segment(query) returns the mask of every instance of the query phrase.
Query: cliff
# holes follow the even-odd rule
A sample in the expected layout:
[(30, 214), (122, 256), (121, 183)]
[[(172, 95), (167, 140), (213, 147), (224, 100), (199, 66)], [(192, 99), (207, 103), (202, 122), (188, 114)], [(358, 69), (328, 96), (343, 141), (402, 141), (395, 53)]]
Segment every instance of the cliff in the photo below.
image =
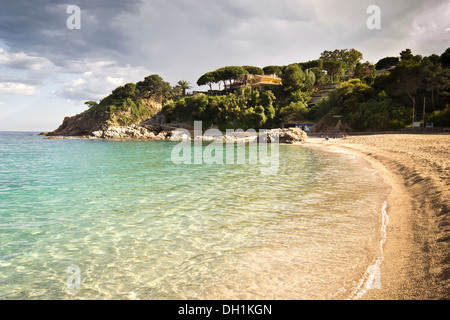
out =
[(103, 106), (100, 104), (90, 109), (71, 117), (65, 117), (60, 127), (53, 131), (45, 134), (48, 136), (89, 136), (96, 131), (104, 131), (111, 127), (136, 125), (156, 114), (161, 108), (161, 104), (151, 99), (140, 99), (137, 105), (132, 101), (121, 108), (117, 108), (113, 105)]
[(53, 131), (45, 134), (48, 136), (74, 136), (91, 135), (96, 131), (105, 131), (108, 127), (127, 126), (138, 124), (145, 120), (150, 118), (162, 109), (162, 102), (169, 96), (171, 88), (169, 83), (165, 82), (157, 75), (150, 75), (143, 80), (136, 83), (128, 83), (113, 90), (111, 94), (104, 98), (98, 103), (94, 101), (88, 101), (84, 104), (89, 105), (89, 109), (77, 115), (70, 117), (66, 117), (60, 127)]

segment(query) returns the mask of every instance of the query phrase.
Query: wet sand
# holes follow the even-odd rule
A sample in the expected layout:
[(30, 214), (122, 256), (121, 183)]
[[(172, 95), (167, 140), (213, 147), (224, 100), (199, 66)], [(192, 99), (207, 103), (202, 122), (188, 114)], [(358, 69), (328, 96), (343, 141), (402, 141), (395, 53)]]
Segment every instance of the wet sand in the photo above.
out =
[(381, 276), (380, 280), (381, 288), (368, 290), (360, 299), (379, 300), (427, 300), (450, 299), (450, 134), (387, 134), (381, 135), (355, 136), (344, 139), (333, 139), (326, 141), (322, 138), (309, 138), (303, 146), (328, 150), (344, 150), (364, 158), (376, 169), (385, 182), (392, 186), (392, 191), (388, 198), (387, 214), (389, 218), (386, 241), (383, 247), (383, 260), (380, 266)]

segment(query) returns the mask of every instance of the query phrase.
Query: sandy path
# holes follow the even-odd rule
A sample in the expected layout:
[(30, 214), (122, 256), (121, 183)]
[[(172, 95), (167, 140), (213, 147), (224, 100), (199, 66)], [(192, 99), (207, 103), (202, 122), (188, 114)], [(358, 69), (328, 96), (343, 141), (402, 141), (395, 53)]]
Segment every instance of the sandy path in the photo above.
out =
[(387, 227), (387, 238), (383, 248), (383, 260), (380, 267), (381, 275), (381, 289), (368, 290), (361, 299), (399, 299), (403, 300), (418, 299), (450, 299), (450, 135), (390, 134), (386, 135), (356, 136), (345, 139), (333, 139), (329, 141), (319, 138), (311, 138), (303, 145), (314, 148), (345, 150), (363, 157), (377, 170), (382, 178), (393, 188), (388, 200), (387, 213), (389, 217), (389, 223)]

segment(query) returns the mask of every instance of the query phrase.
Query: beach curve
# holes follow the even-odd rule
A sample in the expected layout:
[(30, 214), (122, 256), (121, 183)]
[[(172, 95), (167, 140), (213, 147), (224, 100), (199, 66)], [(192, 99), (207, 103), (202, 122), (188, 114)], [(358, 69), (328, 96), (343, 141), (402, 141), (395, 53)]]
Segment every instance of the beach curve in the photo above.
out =
[(372, 135), (355, 136), (344, 139), (333, 139), (326, 141), (321, 138), (310, 137), (302, 146), (324, 150), (348, 152), (367, 160), (383, 180), (393, 188), (387, 200), (387, 214), (389, 221), (386, 240), (383, 244), (383, 257), (379, 267), (381, 272), (380, 287), (356, 296), (361, 299), (376, 300), (427, 300), (448, 299), (450, 295), (450, 193), (449, 189), (450, 165), (450, 135), (442, 134), (425, 135), (421, 134), (376, 134)]

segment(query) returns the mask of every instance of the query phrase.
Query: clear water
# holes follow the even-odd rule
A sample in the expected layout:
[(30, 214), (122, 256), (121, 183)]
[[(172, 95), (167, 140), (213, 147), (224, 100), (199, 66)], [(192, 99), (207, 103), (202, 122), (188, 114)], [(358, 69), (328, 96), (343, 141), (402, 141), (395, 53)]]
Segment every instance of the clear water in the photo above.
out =
[[(1, 132), (0, 137), (0, 299), (324, 299), (341, 298), (355, 289), (374, 256), (379, 243), (381, 218), (380, 211), (389, 189), (374, 172), (358, 159), (346, 154), (321, 152), (298, 146), (280, 146), (280, 166), (277, 176), (260, 175), (260, 165), (174, 165), (171, 160), (171, 150), (177, 143), (170, 142), (81, 140), (45, 140), (35, 134)], [(78, 282), (74, 280), (73, 267), (78, 268)]]

